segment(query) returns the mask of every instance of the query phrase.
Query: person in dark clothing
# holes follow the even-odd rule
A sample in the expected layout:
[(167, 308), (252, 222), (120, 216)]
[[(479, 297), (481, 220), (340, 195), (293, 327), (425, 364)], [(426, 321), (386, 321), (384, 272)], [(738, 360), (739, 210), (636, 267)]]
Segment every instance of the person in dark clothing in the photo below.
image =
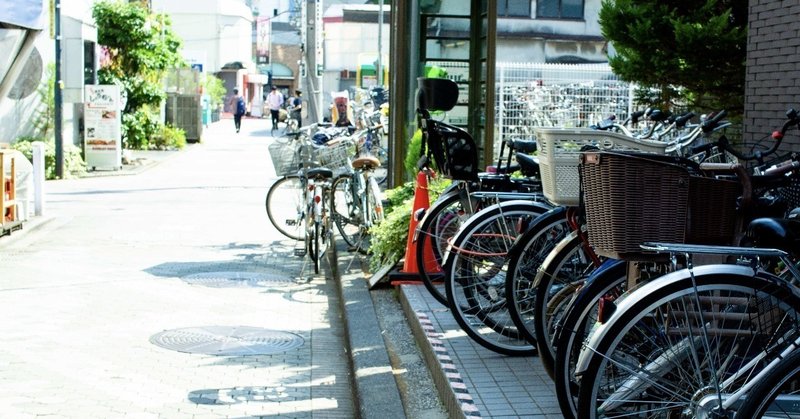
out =
[(240, 132), (242, 116), (246, 113), (246, 105), (243, 97), (239, 93), (238, 89), (234, 88), (233, 93), (230, 104), (233, 113), (236, 132)]
[(295, 90), (295, 97), (292, 99), (291, 118), (296, 120), (298, 127), (302, 127), (302, 94), (301, 90)]

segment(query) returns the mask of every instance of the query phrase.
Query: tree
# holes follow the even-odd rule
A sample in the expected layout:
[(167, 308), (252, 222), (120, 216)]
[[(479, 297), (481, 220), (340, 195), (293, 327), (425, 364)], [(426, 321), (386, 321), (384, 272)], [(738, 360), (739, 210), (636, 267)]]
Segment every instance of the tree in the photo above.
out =
[(171, 28), (171, 22), (168, 16), (163, 14), (154, 14), (141, 4), (110, 0), (103, 0), (93, 5), (93, 15), (98, 28), (98, 43), (103, 46), (108, 59), (97, 72), (100, 83), (120, 85), (127, 99), (123, 114), (123, 135), (126, 145), (131, 148), (146, 148), (150, 137), (159, 127), (155, 111), (166, 97), (161, 81), (168, 69), (184, 66), (184, 60), (178, 52), (182, 42)]
[(640, 84), (641, 90), (651, 92), (649, 104), (662, 107), (670, 107), (681, 101), (697, 109), (726, 109), (735, 114), (743, 112), (745, 72), (748, 0), (603, 0), (599, 16), (603, 36), (611, 42), (617, 54), (609, 59), (612, 69), (624, 80)]

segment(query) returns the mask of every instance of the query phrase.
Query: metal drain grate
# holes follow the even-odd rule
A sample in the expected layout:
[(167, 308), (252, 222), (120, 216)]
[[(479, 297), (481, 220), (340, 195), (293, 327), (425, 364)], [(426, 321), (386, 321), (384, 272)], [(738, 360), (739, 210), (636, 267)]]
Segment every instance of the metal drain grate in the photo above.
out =
[(284, 352), (304, 345), (304, 339), (297, 334), (254, 327), (242, 326), (207, 326), (168, 330), (151, 336), (150, 342), (163, 348), (188, 353), (224, 356), (265, 355)]
[(254, 287), (260, 287), (280, 285), (291, 285), (296, 283), (295, 279), (284, 274), (257, 272), (222, 271), (224, 272), (205, 272), (188, 275), (181, 278), (186, 282), (195, 285), (200, 285), (208, 287), (217, 288)]

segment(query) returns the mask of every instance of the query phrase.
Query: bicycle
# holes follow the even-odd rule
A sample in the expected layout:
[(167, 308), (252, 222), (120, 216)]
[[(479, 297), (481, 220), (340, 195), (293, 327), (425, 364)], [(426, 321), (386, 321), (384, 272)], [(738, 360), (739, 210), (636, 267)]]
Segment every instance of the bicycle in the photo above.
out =
[[(799, 272), (783, 250), (656, 243), (643, 245), (643, 249), (656, 253), (669, 253), (674, 266), (678, 255), (684, 255), (686, 267), (642, 284), (610, 304), (613, 312), (592, 335), (580, 353), (575, 369), (580, 378), (576, 414), (580, 417), (626, 412), (633, 414), (646, 407), (671, 412), (700, 415), (727, 415), (735, 409), (735, 405), (762, 376), (760, 372), (774, 367), (773, 357), (789, 343), (797, 340), (797, 306)], [(749, 264), (719, 264), (694, 267), (692, 257), (699, 254), (716, 254), (731, 257), (749, 256)], [(754, 185), (773, 178), (780, 184), (786, 180), (780, 174), (796, 170), (800, 164), (792, 163), (766, 171), (766, 179), (752, 176), (748, 178)], [(776, 137), (777, 141), (767, 154), (775, 151), (788, 127), (799, 124), (796, 113), (789, 111), (789, 120)], [(764, 264), (778, 259), (786, 269), (780, 277), (764, 271)], [(682, 376), (698, 378), (690, 382), (676, 382)], [(740, 159), (754, 158), (730, 149)], [(785, 250), (792, 250), (792, 244), (783, 242)], [(638, 359), (635, 365), (623, 360)]]
[[(377, 169), (382, 166), (380, 160), (370, 153), (370, 133), (383, 129), (379, 124), (365, 129), (352, 137), (356, 139), (355, 157), (350, 163), (353, 170), (336, 178), (333, 182), (331, 208), (335, 224), (342, 237), (350, 247), (362, 253), (367, 253), (370, 246), (370, 229), (383, 220), (384, 215), (379, 182), (375, 175)], [(366, 137), (362, 147), (357, 146), (361, 137)]]

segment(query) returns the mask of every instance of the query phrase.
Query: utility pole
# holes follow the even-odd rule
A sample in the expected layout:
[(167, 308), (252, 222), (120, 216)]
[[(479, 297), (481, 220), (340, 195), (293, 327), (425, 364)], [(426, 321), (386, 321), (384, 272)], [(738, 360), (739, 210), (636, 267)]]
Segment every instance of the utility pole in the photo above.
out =
[(54, 9), (55, 41), (55, 70), (54, 103), (54, 118), (55, 152), (55, 176), (60, 179), (63, 179), (64, 171), (63, 138), (62, 127), (62, 90), (61, 55), (61, 0), (55, 0)]
[(379, 4), (378, 25), (378, 55), (377, 62), (376, 71), (378, 86), (384, 87), (384, 81), (382, 69), (382, 34), (384, 22), (384, 15), (383, 10), (384, 4), (384, 0), (378, 0)]

